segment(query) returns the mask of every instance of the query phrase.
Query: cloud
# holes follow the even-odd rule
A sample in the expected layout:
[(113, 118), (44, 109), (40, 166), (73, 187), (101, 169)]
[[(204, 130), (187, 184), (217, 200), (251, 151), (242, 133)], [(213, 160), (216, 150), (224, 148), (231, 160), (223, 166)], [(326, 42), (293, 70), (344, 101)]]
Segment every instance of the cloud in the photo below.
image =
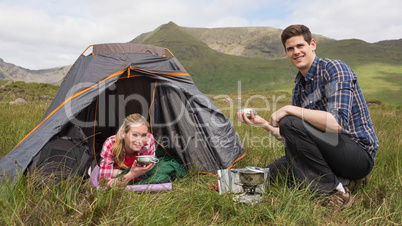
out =
[(72, 64), (80, 53), (71, 51), (84, 47), (80, 40), (85, 40), (85, 32), (82, 32), (87, 22), (81, 18), (74, 18), (70, 16), (52, 16), (40, 10), (0, 4), (0, 27), (3, 27), (0, 31), (0, 47), (1, 57), (6, 61), (14, 64), (32, 69), (39, 69), (66, 65), (67, 61)]
[(385, 0), (370, 2), (363, 0), (329, 0), (325, 1), (317, 0), (311, 0), (307, 1), (299, 0), (289, 6), (292, 12), (286, 19), (290, 24), (295, 23), (301, 23), (309, 26), (313, 33), (321, 34), (336, 39), (347, 39), (356, 38), (364, 40), (368, 42), (375, 42), (387, 39), (397, 39), (402, 38), (402, 17), (399, 11), (402, 7), (402, 2), (393, 0)]
[(310, 27), (313, 33), (321, 34), (336, 39), (358, 38), (371, 42), (387, 39), (397, 39), (402, 37), (402, 19), (398, 11), (402, 6), (402, 1), (383, 0), (372, 3), (361, 0), (329, 0), (325, 1), (317, 0), (197, 0), (190, 1), (184, 0), (161, 1), (157, 0), (140, 1), (136, 0), (88, 0), (84, 1), (76, 0), (3, 0), (0, 5), (0, 58), (8, 62), (31, 69), (41, 69), (72, 64), (87, 46), (92, 44), (112, 42), (128, 42), (142, 33), (151, 31), (161, 25), (172, 21), (180, 26), (191, 27), (225, 27), (264, 26), (282, 28), (294, 23), (303, 23)]

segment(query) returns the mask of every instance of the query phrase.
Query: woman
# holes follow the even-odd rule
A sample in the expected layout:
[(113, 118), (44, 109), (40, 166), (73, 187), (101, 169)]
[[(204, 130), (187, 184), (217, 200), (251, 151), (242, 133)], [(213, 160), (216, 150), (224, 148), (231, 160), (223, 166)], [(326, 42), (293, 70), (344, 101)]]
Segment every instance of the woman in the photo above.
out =
[[(137, 165), (136, 156), (143, 155), (154, 155), (155, 151), (154, 138), (152, 134), (148, 132), (149, 124), (143, 116), (139, 114), (131, 114), (125, 118), (123, 123), (116, 134), (106, 139), (103, 145), (101, 153), (100, 172), (100, 180), (106, 180), (107, 185), (126, 184), (131, 181), (136, 179), (154, 167), (155, 163), (150, 164), (146, 166)], [(128, 173), (115, 178), (126, 169), (130, 169)]]

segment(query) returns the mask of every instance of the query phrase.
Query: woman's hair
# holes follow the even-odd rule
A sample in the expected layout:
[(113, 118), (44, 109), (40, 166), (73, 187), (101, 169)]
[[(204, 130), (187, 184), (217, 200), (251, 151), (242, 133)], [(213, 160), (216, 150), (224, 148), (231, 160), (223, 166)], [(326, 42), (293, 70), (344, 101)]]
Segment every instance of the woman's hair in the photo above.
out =
[(122, 132), (127, 133), (130, 129), (133, 124), (143, 124), (147, 126), (149, 129), (149, 124), (145, 118), (141, 115), (137, 113), (129, 115), (125, 118), (122, 124), (116, 134), (116, 140), (113, 146), (112, 147), (112, 151), (114, 158), (115, 156), (116, 161), (120, 168), (124, 169), (128, 169), (129, 167), (125, 165), (124, 160), (124, 153), (123, 149), (125, 144), (124, 139), (125, 138), (121, 136)]
[(312, 39), (312, 35), (309, 29), (309, 28), (304, 25), (291, 25), (286, 28), (283, 31), (281, 35), (281, 40), (284, 47), (285, 48), (286, 48), (285, 43), (289, 38), (296, 36), (303, 36), (304, 40), (308, 43), (310, 43)]

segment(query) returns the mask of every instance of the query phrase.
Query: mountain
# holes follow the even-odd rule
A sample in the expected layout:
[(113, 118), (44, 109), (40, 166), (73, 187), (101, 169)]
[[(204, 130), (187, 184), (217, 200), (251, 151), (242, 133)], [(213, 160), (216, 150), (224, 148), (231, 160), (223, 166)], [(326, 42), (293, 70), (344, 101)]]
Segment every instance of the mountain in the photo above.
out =
[[(284, 49), (280, 37), (283, 30), (270, 27), (241, 27), (219, 28), (200, 28), (180, 27), (182, 31), (187, 33), (206, 44), (209, 48), (222, 53), (230, 55), (242, 56), (251, 58), (264, 59), (269, 60), (284, 57)], [(166, 29), (166, 25), (163, 25), (154, 30), (154, 31), (142, 34), (130, 42), (141, 43), (149, 37), (155, 34), (161, 29)], [(335, 40), (319, 35), (314, 34), (313, 37), (317, 42), (324, 43), (335, 41)], [(177, 26), (173, 22), (169, 22), (171, 26)]]
[[(230, 55), (247, 57), (256, 59), (277, 60), (285, 57), (283, 46), (280, 40), (282, 30), (270, 27), (245, 27), (211, 28), (197, 28), (181, 27), (170, 21), (168, 24), (162, 25), (157, 28), (153, 31), (142, 34), (129, 42), (152, 44), (156, 36), (160, 35), (161, 30), (168, 29), (176, 29), (191, 35), (194, 39), (202, 42), (215, 51)], [(318, 55), (322, 54), (329, 58), (336, 58), (348, 60), (359, 59), (365, 61), (375, 61), (379, 60), (388, 62), (389, 58), (394, 61), (399, 62), (402, 58), (400, 54), (402, 50), (402, 39), (381, 41), (376, 43), (368, 43), (364, 41), (356, 39), (337, 40), (331, 39), (321, 35), (313, 34), (313, 37), (316, 41), (319, 48), (317, 50)], [(167, 45), (172, 36), (165, 36), (164, 42), (159, 42)], [(174, 38), (177, 39), (176, 33)]]
[(9, 80), (20, 81), (31, 82), (44, 83), (59, 84), (67, 73), (71, 66), (64, 66), (50, 69), (36, 70), (31, 70), (20, 67), (10, 63), (4, 62), (0, 57), (0, 80)]
[(229, 55), (213, 50), (205, 43), (172, 22), (158, 28), (150, 34), (143, 34), (137, 39), (132, 40), (132, 42), (162, 46), (170, 50), (179, 60), (190, 74), (199, 89), (205, 93), (218, 94), (233, 92), (238, 90), (238, 81), (241, 81), (241, 86), (242, 90), (272, 90), (280, 88), (289, 89), (288, 81), (293, 79), (294, 75), (288, 70), (289, 64), (287, 60), (283, 58), (269, 60)]
[[(280, 91), (290, 92), (294, 84), (293, 80), (297, 71), (286, 59), (280, 37), (282, 30), (268, 27), (258, 28), (254, 27), (244, 28), (191, 28), (181, 27), (172, 22), (160, 26), (151, 32), (145, 33), (132, 40), (131, 42), (162, 46), (168, 49), (174, 54), (187, 70), (200, 90), (205, 93), (214, 94), (226, 94), (241, 91), (259, 90)], [(335, 59), (340, 59), (349, 65), (358, 76), (360, 85), (368, 101), (380, 101), (384, 102), (402, 104), (400, 99), (402, 83), (402, 46), (388, 45), (384, 43), (368, 43), (359, 39), (339, 40), (333, 40), (320, 35), (312, 34), (317, 43), (317, 56)]]
[(377, 42), (376, 44), (385, 46), (398, 47), (402, 47), (402, 39), (397, 39), (399, 40), (386, 40)]
[[(164, 47), (171, 51), (183, 65), (190, 74), (200, 91), (209, 94), (228, 94), (243, 91), (261, 90), (290, 92), (294, 84), (293, 82), (297, 69), (293, 68), (285, 56), (282, 44), (280, 40), (281, 29), (266, 27), (199, 28), (181, 27), (172, 22), (160, 26), (154, 30), (140, 35), (129, 42), (154, 45)], [(368, 43), (358, 39), (338, 40), (327, 38), (321, 35), (313, 34), (313, 38), (317, 41), (317, 56), (335, 59), (340, 59), (348, 64), (358, 76), (360, 85), (368, 100), (402, 104), (400, 99), (402, 82), (402, 40), (389, 40), (376, 43)], [(54, 83), (61, 80), (71, 66), (35, 71), (26, 69), (0, 61), (0, 80), (6, 79)]]

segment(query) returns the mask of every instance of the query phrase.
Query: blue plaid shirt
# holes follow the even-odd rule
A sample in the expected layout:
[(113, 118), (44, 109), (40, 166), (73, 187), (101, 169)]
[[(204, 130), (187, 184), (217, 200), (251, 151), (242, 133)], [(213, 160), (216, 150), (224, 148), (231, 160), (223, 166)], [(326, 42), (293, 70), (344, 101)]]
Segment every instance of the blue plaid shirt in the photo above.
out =
[(303, 108), (326, 111), (332, 114), (342, 128), (342, 133), (349, 135), (353, 140), (359, 144), (375, 159), (379, 143), (375, 134), (371, 118), (365, 101), (357, 80), (356, 74), (343, 62), (339, 60), (321, 59), (316, 57), (305, 78), (299, 71), (296, 77), (293, 93), (292, 104)]

